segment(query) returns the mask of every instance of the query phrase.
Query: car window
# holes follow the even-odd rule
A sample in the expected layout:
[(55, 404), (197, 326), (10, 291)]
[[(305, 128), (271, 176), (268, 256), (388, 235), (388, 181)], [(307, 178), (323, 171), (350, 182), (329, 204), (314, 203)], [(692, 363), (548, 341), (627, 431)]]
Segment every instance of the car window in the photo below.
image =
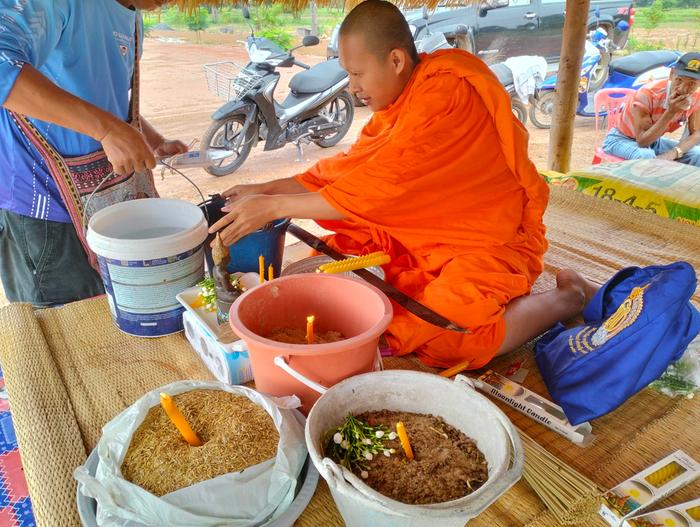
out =
[(540, 3), (543, 4), (560, 4), (564, 5), (566, 1), (562, 0), (540, 0)]
[(517, 7), (528, 6), (532, 4), (531, 0), (509, 0), (508, 5), (508, 7)]

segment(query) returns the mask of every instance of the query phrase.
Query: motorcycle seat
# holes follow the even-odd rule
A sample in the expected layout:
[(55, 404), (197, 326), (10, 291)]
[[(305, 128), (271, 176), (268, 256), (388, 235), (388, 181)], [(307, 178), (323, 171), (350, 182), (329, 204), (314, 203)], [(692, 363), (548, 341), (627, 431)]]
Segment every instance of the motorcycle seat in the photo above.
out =
[(614, 71), (630, 76), (635, 77), (647, 71), (657, 67), (669, 65), (675, 61), (680, 57), (680, 53), (673, 51), (662, 50), (660, 51), (641, 51), (624, 57), (613, 59), (610, 64), (611, 72)]
[(296, 94), (308, 94), (319, 93), (326, 90), (347, 76), (346, 71), (342, 69), (337, 58), (320, 63), (308, 70), (298, 73), (292, 77), (289, 86), (292, 92)]
[(505, 86), (514, 84), (513, 74), (510, 68), (503, 63), (497, 63), (489, 66), (492, 71), (498, 79), (501, 85)]

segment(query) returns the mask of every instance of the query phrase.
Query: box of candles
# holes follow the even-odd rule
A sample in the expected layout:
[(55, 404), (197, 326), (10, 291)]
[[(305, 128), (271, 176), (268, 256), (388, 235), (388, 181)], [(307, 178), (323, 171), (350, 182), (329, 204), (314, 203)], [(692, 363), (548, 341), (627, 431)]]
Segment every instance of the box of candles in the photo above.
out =
[(668, 526), (689, 527), (700, 527), (700, 498), (683, 503), (677, 504), (667, 508), (632, 517), (624, 521), (624, 527), (664, 527)]
[(599, 514), (604, 519), (613, 527), (622, 526), (625, 521), (656, 502), (661, 500), (696, 479), (700, 474), (700, 464), (681, 450), (678, 450), (651, 466), (619, 484), (604, 494)]
[(186, 308), (183, 314), (183, 324), (186, 338), (217, 380), (231, 384), (243, 384), (253, 379), (250, 361), (246, 345), (227, 326), (218, 326), (216, 311), (208, 310), (206, 306), (198, 305), (199, 287), (194, 287), (184, 291), (177, 296), (178, 301)]

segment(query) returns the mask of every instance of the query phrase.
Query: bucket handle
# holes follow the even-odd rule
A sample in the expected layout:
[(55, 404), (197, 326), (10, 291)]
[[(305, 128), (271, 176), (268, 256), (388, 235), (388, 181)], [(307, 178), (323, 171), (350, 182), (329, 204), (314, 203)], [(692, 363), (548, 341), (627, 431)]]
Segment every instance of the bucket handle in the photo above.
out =
[[(328, 388), (310, 379), (291, 367), (282, 355), (277, 355), (273, 360), (274, 364), (295, 379), (318, 393), (323, 394), (328, 390)], [(383, 369), (383, 364), (380, 352), (378, 348), (373, 366), (373, 371), (379, 371)]]
[[(525, 458), (524, 451), (520, 437), (514, 425), (500, 409), (493, 405), (496, 412), (494, 412), (495, 416), (509, 437), (512, 449), (512, 460), (511, 465), (507, 471), (497, 480), (492, 488), (496, 496), (503, 494), (519, 481), (524, 469)], [(455, 384), (464, 386), (472, 390), (477, 391), (471, 378), (459, 374), (454, 381)], [(484, 505), (479, 512), (484, 511), (491, 503), (493, 500)]]

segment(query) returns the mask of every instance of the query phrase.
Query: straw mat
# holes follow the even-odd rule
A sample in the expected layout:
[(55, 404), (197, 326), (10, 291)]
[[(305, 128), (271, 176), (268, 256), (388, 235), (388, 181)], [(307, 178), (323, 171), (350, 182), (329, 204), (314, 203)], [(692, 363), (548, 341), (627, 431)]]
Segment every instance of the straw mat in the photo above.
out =
[[(0, 358), (6, 377), (23, 462), (39, 526), (79, 525), (72, 472), (99, 440), (101, 427), (145, 392), (178, 379), (207, 379), (212, 377), (181, 334), (157, 339), (139, 339), (120, 333), (111, 322), (106, 300), (97, 298), (54, 309), (34, 311), (28, 305), (15, 304), (0, 310)], [(550, 249), (546, 257), (546, 270), (534, 289), (538, 291), (552, 287), (556, 270), (571, 266), (601, 284), (622, 266), (668, 263), (683, 259), (700, 269), (700, 243), (697, 228), (634, 210), (620, 204), (554, 188), (546, 219)], [(603, 487), (610, 487), (679, 448), (700, 460), (700, 444), (697, 440), (700, 411), (699, 400), (671, 399), (646, 389), (614, 412), (592, 422), (597, 440), (588, 448), (580, 448), (509, 407), (501, 406), (515, 423), (546, 448)], [(523, 480), (469, 525), (477, 527), (554, 527), (558, 524)], [(312, 502), (296, 525), (304, 527), (343, 525), (325, 483), (321, 482)], [(538, 393), (547, 394), (532, 357), (530, 345), (489, 365), (500, 372), (519, 359), (529, 371), (524, 384)], [(413, 357), (387, 359), (385, 367), (429, 371)], [(700, 483), (694, 483), (661, 504), (677, 503), (700, 495)], [(606, 525), (594, 517), (582, 526)]]

